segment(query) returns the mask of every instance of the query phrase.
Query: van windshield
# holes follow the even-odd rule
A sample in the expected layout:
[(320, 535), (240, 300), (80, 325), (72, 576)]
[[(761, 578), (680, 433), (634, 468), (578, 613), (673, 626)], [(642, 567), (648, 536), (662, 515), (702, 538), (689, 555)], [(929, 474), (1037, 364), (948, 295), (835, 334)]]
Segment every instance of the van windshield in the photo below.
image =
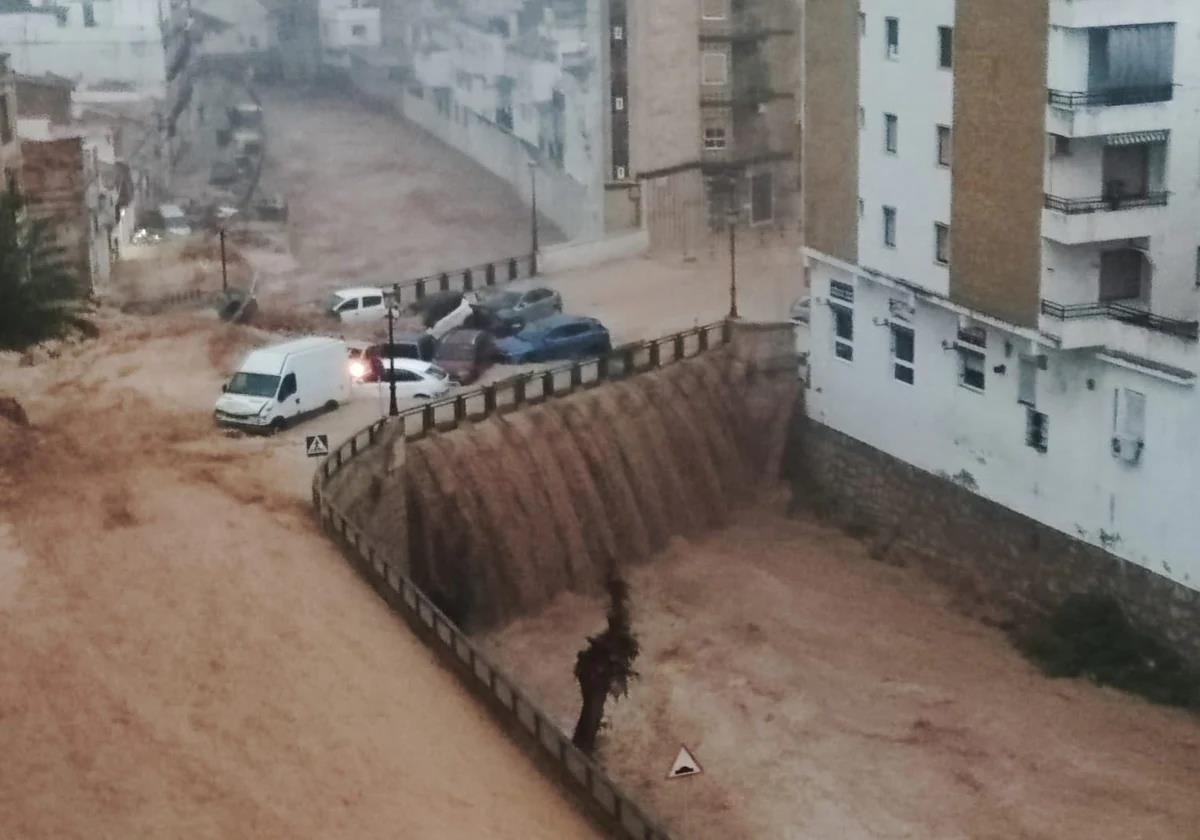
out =
[(278, 376), (265, 374), (238, 372), (231, 380), (227, 388), (228, 393), (257, 397), (274, 397), (277, 392), (280, 380)]

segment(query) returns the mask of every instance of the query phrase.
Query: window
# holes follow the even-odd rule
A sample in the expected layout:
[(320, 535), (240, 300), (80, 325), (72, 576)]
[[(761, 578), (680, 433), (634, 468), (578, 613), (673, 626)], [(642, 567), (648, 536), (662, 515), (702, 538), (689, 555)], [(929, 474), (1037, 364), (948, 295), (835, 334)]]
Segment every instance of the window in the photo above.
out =
[(727, 12), (728, 0), (702, 0), (701, 6), (702, 14), (702, 18), (706, 20), (721, 20), (726, 18)]
[(1114, 435), (1112, 441), (1112, 455), (1131, 464), (1140, 462), (1145, 445), (1146, 426), (1145, 419), (1145, 395), (1139, 392), (1122, 388), (1114, 392)]
[(831, 309), (834, 321), (834, 347), (836, 357), (848, 362), (853, 360), (853, 312), (851, 308), (836, 304), (831, 304)]
[(13, 134), (12, 127), (10, 123), (10, 112), (7, 96), (0, 95), (0, 144), (6, 144), (11, 142), (13, 138)]
[(367, 33), (366, 25), (356, 24), (351, 26), (351, 33), (353, 37), (360, 38), (365, 38)]
[(865, 13), (859, 11), (858, 20), (860, 37), (865, 36), (867, 27), (867, 17)]
[(82, 8), (84, 27), (95, 27), (96, 23), (94, 5), (90, 0), (88, 2), (84, 2)]
[(885, 206), (883, 209), (883, 240), (885, 246), (894, 248), (896, 246), (897, 234), (896, 236), (897, 210), (893, 207)]
[(707, 150), (722, 150), (726, 148), (726, 131), (724, 127), (706, 127), (704, 130), (704, 148)]
[(614, 111), (619, 112), (624, 111), (625, 107), (625, 102), (624, 97), (616, 96), (613, 103), (614, 107)]
[(889, 17), (885, 19), (886, 47), (886, 57), (890, 59), (894, 59), (898, 58), (899, 50), (899, 18)]
[(889, 153), (893, 154), (897, 153), (898, 145), (898, 118), (895, 114), (885, 113), (884, 118), (885, 150)]
[(297, 382), (295, 373), (290, 373), (284, 376), (280, 387), (277, 399), (281, 402), (297, 393)]
[(953, 29), (950, 27), (943, 26), (938, 28), (939, 40), (939, 67), (945, 69), (950, 69), (953, 65)]
[(985, 369), (986, 358), (983, 352), (959, 345), (957, 349), (959, 356), (959, 377), (960, 385), (973, 390), (984, 391), (986, 382)]
[(1121, 249), (1101, 253), (1099, 298), (1103, 302), (1130, 300), (1136, 300), (1142, 297), (1142, 271), (1145, 258), (1140, 251), (1130, 248)]
[(914, 383), (914, 352), (915, 348), (914, 333), (911, 328), (894, 323), (891, 327), (891, 337), (893, 373), (895, 379), (910, 385)]
[(1195, 283), (1196, 287), (1200, 288), (1200, 248), (1197, 248), (1196, 258), (1195, 277)]
[(1027, 421), (1026, 428), (1026, 445), (1041, 453), (1048, 452), (1048, 416), (1032, 408), (1026, 408)]
[(935, 258), (936, 262), (942, 265), (948, 265), (950, 261), (950, 230), (949, 226), (941, 223), (935, 223)]
[(1019, 359), (1018, 372), (1018, 402), (1030, 407), (1036, 406), (1036, 388), (1038, 364), (1034, 358), (1024, 357)]
[(938, 125), (936, 134), (937, 144), (937, 161), (938, 165), (945, 167), (951, 166), (952, 160), (952, 132), (950, 127), (942, 125)]
[(624, 41), (624, 27), (620, 25), (616, 25), (612, 27), (612, 40), (617, 41)]
[(369, 296), (362, 298), (362, 308), (368, 308), (383, 306), (383, 298), (380, 296)]
[(702, 54), (702, 85), (724, 85), (727, 81), (727, 56), (720, 52), (711, 52)]

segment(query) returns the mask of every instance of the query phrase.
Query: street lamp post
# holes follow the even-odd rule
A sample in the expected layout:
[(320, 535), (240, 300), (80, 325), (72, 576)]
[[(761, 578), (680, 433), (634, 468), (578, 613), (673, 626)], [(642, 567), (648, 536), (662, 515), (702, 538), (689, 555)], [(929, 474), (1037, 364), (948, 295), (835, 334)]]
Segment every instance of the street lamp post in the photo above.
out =
[(528, 161), (530, 175), (531, 191), (531, 275), (537, 275), (538, 271), (539, 238), (536, 181), (536, 161)]
[[(381, 370), (387, 369), (388, 374), (390, 398), (389, 403), (389, 416), (394, 417), (399, 415), (396, 386), (396, 378), (394, 366), (388, 364), (386, 368), (381, 364)], [(389, 301), (387, 305), (388, 339), (387, 359), (392, 359), (391, 353), (394, 346), (394, 308), (393, 303)]]
[(736, 253), (736, 226), (739, 214), (733, 202), (733, 193), (731, 189), (730, 200), (730, 205), (727, 215), (727, 225), (729, 233), (730, 277), (730, 298), (729, 319), (735, 319), (739, 317), (737, 302)]
[(226, 250), (226, 232), (223, 226), (219, 231), (222, 275), (222, 288), (223, 292), (228, 292), (227, 273)]

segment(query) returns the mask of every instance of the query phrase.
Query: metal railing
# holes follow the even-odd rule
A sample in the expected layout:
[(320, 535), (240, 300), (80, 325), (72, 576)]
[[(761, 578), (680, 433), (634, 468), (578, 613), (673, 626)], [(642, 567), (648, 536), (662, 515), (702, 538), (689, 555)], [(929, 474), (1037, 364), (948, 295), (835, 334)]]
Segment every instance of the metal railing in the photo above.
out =
[(1082, 107), (1113, 106), (1145, 104), (1169, 101), (1173, 99), (1174, 86), (1171, 82), (1161, 84), (1123, 87), (1092, 91), (1065, 91), (1052, 89), (1048, 90), (1048, 103), (1055, 107), (1070, 109)]
[(440, 272), (391, 284), (393, 298), (397, 305), (408, 305), (419, 301), (431, 293), (452, 291), (467, 292), (482, 288), (495, 286), (538, 275), (538, 258), (536, 254), (526, 254), (455, 270)]
[(1066, 305), (1044, 300), (1041, 305), (1042, 314), (1060, 320), (1072, 320), (1086, 318), (1109, 318), (1191, 341), (1200, 341), (1200, 322), (1177, 319), (1162, 316), (1125, 304), (1113, 302), (1102, 302)]
[(1167, 206), (1170, 192), (1160, 191), (1141, 195), (1123, 196), (1117, 195), (1082, 198), (1067, 198), (1045, 194), (1045, 208), (1070, 215), (1076, 215), (1148, 207)]
[[(342, 546), (353, 564), (388, 604), (405, 618), (418, 636), (453, 667), (468, 689), (484, 699), (514, 737), (526, 745), (531, 742), (565, 788), (589, 811), (623, 837), (639, 840), (670, 840), (670, 835), (607, 776), (601, 767), (575, 747), (568, 736), (521, 690), (515, 681), (496, 666), (450, 618), (391, 560), (392, 554), (369, 538), (324, 494), (327, 481), (379, 441), (392, 418), (381, 418), (337, 447), (323, 462), (313, 478), (313, 504), (322, 528)], [(398, 433), (404, 440), (413, 440), (498, 414), (653, 370), (700, 354), (730, 341), (730, 324), (724, 322), (695, 328), (659, 339), (622, 347), (605, 356), (528, 373), (403, 412), (396, 420), (400, 425)]]

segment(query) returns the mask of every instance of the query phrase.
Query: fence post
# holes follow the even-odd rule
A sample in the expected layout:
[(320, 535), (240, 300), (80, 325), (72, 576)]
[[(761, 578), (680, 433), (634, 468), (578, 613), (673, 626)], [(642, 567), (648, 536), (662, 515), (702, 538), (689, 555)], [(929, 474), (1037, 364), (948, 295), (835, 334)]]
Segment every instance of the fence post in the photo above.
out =
[(732, 320), (727, 319), (722, 322), (722, 341), (726, 344), (730, 343), (732, 335)]
[(582, 369), (580, 361), (575, 361), (572, 366), (570, 376), (571, 387), (572, 391), (581, 386), (582, 382)]
[(699, 348), (700, 352), (707, 352), (709, 345), (709, 336), (707, 327), (701, 327), (698, 334), (699, 342)]
[(518, 276), (518, 266), (516, 258), (510, 258), (508, 265), (508, 277), (509, 281), (515, 281)]
[(538, 276), (538, 255), (535, 250), (530, 256), (530, 276)]
[(485, 283), (488, 287), (495, 285), (495, 267), (494, 263), (488, 263), (485, 270)]
[(426, 295), (426, 280), (423, 278), (416, 281), (415, 286), (415, 294), (418, 301), (422, 300)]
[(427, 403), (422, 410), (422, 422), (423, 432), (427, 433), (435, 427), (435, 418), (433, 406)]
[(609, 357), (607, 354), (597, 359), (597, 382), (601, 382), (607, 380), (609, 375)]
[(490, 416), (496, 411), (496, 390), (494, 384), (490, 384), (484, 387), (484, 413), (485, 417)]
[(684, 357), (685, 351), (684, 336), (681, 334), (677, 334), (674, 338), (674, 360), (678, 361)]
[(474, 287), (474, 283), (472, 270), (468, 268), (463, 273), (463, 287), (464, 291), (472, 291)]
[(631, 376), (635, 371), (635, 353), (634, 348), (628, 347), (623, 352), (623, 376)]
[(652, 370), (660, 367), (660, 345), (658, 341), (652, 341), (649, 346), (649, 365)]
[(438, 281), (439, 283), (439, 289), (444, 292), (449, 290), (449, 278), (447, 273), (444, 272), (439, 275)]
[(464, 397), (460, 394), (455, 398), (454, 411), (456, 425), (462, 422), (466, 419), (466, 402)]
[(513, 387), (515, 404), (520, 405), (526, 402), (527, 381), (524, 376), (520, 376), (515, 382)]
[(545, 371), (542, 375), (542, 380), (543, 398), (548, 398), (554, 396), (555, 392), (554, 377), (552, 371)]
[(357, 456), (358, 452), (358, 443), (357, 436), (353, 436), (350, 441), (351, 445), (351, 456), (353, 457)]

